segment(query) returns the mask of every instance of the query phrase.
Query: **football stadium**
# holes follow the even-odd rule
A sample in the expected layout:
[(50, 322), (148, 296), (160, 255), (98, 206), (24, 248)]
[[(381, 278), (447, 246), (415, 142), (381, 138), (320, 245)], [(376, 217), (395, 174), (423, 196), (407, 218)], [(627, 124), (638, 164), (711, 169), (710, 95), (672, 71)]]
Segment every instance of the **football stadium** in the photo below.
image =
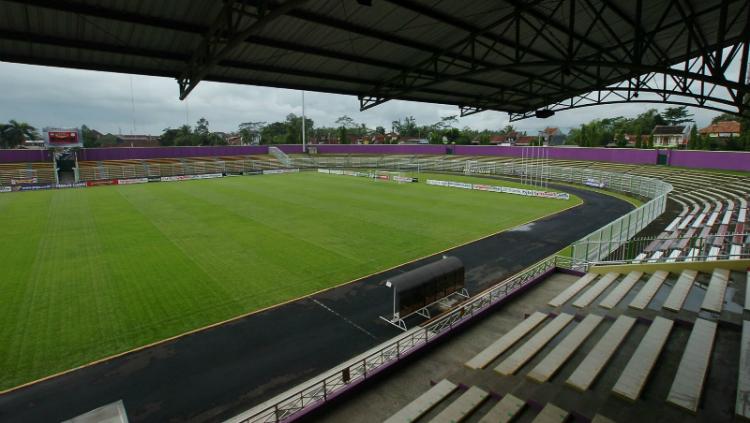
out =
[[(0, 150), (0, 422), (517, 422), (740, 421), (750, 418), (750, 152), (668, 148), (568, 147), (545, 142), (529, 145), (430, 143), (306, 143), (303, 115), (301, 144), (278, 144), (85, 148), (78, 128), (44, 128), (43, 148)], [(750, 3), (744, 0), (375, 1), (218, 1), (0, 0), (0, 61), (25, 64), (173, 78), (184, 100), (202, 80), (358, 96), (362, 112), (397, 100), (457, 106), (461, 116), (501, 110), (517, 121), (626, 103), (654, 103), (696, 107), (749, 119), (750, 111)]]

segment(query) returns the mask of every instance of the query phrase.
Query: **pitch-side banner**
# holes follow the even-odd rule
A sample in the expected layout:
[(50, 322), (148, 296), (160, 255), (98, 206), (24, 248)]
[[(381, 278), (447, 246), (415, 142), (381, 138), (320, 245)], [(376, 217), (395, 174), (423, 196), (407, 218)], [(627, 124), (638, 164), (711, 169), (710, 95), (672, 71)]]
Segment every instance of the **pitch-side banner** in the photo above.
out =
[(473, 184), (460, 182), (436, 180), (427, 179), (426, 184), (431, 185), (464, 189), (470, 189), (474, 190), (495, 192), (526, 196), (535, 197), (568, 200), (570, 199), (570, 195), (566, 193), (555, 192), (534, 190), (523, 189), (501, 186), (482, 184)]
[(0, 193), (11, 192), (12, 190), (12, 188), (8, 186), (0, 186)]
[(293, 168), (295, 169), (269, 169), (263, 170), (263, 174), (274, 174), (293, 173), (299, 173), (299, 169), (297, 168)]

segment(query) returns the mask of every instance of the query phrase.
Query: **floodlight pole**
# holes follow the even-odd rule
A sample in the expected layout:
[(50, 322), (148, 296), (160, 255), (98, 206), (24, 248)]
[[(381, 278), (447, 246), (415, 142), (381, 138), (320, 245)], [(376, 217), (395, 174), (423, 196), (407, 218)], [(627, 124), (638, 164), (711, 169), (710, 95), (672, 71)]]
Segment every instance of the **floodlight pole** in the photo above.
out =
[(306, 124), (305, 109), (305, 93), (306, 92), (302, 91), (302, 152), (305, 153), (306, 151), (306, 139), (305, 128)]

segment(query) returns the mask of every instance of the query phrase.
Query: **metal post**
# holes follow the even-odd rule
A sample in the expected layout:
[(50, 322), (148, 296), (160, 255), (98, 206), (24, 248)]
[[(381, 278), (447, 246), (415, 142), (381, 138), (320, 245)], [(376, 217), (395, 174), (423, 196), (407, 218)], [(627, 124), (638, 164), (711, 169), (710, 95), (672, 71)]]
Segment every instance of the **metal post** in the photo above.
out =
[(302, 152), (305, 153), (306, 151), (306, 141), (305, 126), (306, 121), (305, 112), (305, 93), (306, 92), (302, 91)]

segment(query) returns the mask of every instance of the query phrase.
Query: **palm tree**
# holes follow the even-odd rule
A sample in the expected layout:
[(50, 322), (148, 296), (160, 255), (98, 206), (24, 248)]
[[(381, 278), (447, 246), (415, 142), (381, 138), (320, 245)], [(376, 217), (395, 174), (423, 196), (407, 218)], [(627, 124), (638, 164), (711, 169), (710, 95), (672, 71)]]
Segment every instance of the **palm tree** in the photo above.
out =
[(0, 142), (3, 148), (12, 148), (22, 144), (27, 140), (30, 139), (38, 138), (39, 136), (35, 128), (27, 123), (14, 120), (10, 120), (7, 124), (0, 125)]

